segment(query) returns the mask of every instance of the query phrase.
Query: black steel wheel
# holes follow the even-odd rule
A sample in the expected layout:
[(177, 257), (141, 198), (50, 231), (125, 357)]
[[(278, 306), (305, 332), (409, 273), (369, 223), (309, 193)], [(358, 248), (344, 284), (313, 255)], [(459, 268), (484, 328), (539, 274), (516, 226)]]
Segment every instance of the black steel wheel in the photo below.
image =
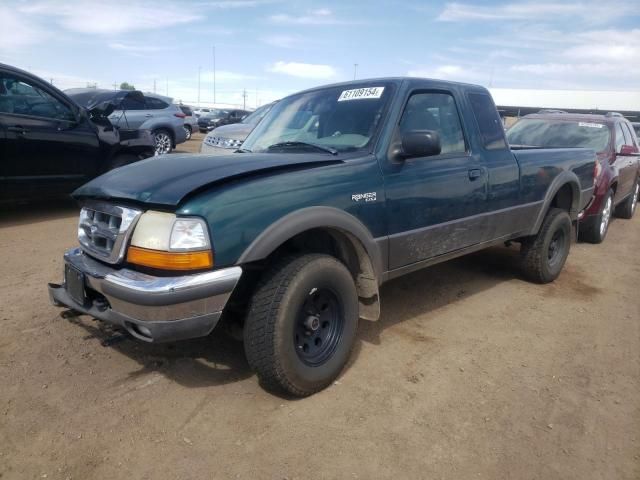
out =
[(347, 268), (334, 257), (320, 254), (306, 254), (282, 259), (266, 271), (252, 297), (244, 328), (245, 351), (250, 366), (256, 372), (261, 383), (265, 388), (288, 393), (297, 396), (308, 396), (330, 385), (340, 373), (348, 360), (355, 337), (358, 318), (358, 298), (353, 278)]

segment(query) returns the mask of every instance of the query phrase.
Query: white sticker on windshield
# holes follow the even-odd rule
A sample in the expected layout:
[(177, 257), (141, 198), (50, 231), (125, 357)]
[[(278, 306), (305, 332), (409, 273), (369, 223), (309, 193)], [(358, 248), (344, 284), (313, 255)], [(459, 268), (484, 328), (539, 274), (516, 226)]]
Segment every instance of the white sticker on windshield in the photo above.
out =
[(605, 125), (595, 123), (583, 122), (579, 122), (579, 126), (581, 127), (598, 128), (603, 128), (604, 126)]
[(339, 97), (337, 102), (344, 101), (352, 100), (371, 99), (379, 99), (383, 92), (385, 87), (370, 87), (366, 88), (362, 88), (343, 91)]

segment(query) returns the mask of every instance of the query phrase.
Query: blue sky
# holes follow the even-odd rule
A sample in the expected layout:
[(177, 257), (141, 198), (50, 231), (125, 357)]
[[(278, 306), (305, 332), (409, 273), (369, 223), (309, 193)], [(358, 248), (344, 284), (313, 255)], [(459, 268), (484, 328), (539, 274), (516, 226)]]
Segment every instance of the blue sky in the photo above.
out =
[(405, 75), (435, 77), (506, 88), (640, 90), (640, 2), (633, 0), (567, 2), (529, 1), (436, 2), (363, 0), (345, 1), (205, 0), (126, 0), (95, 1), (65, 0), (3, 0), (0, 4), (0, 62), (22, 67), (51, 80), (61, 88), (86, 86), (89, 81), (107, 89), (126, 80), (142, 90), (156, 91), (193, 104), (198, 98), (198, 74), (201, 70), (201, 102), (213, 101), (212, 46), (216, 46), (216, 101), (241, 105), (243, 89), (247, 89), (247, 105), (252, 107), (311, 86), (354, 78), (354, 63), (358, 63), (357, 78)]

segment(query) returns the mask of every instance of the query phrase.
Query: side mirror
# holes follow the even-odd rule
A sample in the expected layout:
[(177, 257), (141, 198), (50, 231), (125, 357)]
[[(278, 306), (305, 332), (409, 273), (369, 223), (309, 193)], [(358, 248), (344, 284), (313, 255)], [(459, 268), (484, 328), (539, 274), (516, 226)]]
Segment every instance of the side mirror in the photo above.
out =
[(619, 154), (617, 155), (626, 156), (633, 156), (638, 155), (638, 151), (637, 148), (631, 145), (623, 145), (620, 150)]
[(441, 143), (439, 135), (437, 131), (429, 130), (412, 130), (402, 134), (401, 142), (403, 158), (422, 157), (438, 155), (441, 153)]

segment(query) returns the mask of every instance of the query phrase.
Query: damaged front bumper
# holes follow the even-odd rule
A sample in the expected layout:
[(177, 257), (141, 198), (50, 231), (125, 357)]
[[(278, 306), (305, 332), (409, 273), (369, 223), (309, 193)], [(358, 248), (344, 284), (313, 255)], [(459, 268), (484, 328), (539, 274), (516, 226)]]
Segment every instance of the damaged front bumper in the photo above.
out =
[(49, 283), (49, 293), (52, 303), (57, 306), (65, 306), (73, 310), (124, 328), (134, 337), (147, 342), (165, 342), (205, 336), (211, 332), (218, 322), (229, 298), (241, 276), (243, 270), (237, 266), (203, 273), (169, 277), (157, 277), (125, 268), (116, 269), (95, 260), (83, 253), (81, 249), (76, 248), (67, 251), (64, 256), (65, 266), (65, 281), (61, 284)]

